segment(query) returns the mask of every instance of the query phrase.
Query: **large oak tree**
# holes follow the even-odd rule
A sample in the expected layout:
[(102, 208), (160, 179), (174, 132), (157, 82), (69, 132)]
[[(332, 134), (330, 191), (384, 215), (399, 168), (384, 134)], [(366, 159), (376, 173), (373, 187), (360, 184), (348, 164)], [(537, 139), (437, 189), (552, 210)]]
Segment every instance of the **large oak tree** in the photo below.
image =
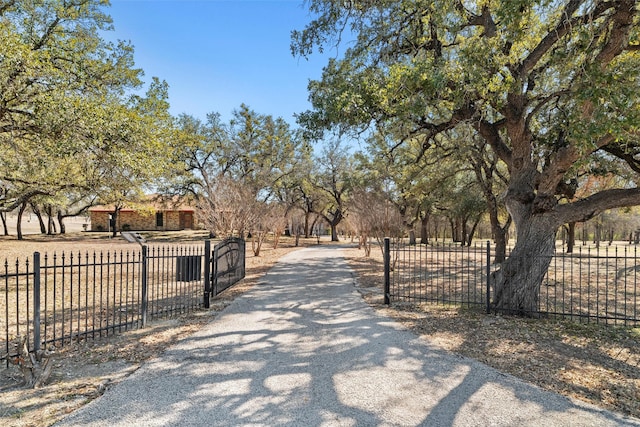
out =
[(293, 54), (306, 55), (319, 48), (353, 38), (342, 59), (332, 59), (326, 67), (321, 80), (309, 83), (313, 110), (300, 115), (300, 122), (312, 130), (337, 126), (361, 132), (373, 123), (392, 123), (395, 128), (403, 128), (407, 139), (420, 138), (426, 154), (438, 136), (469, 124), (506, 166), (509, 176), (504, 200), (518, 232), (516, 246), (495, 277), (495, 307), (509, 312), (526, 313), (537, 310), (539, 287), (553, 254), (556, 230), (565, 223), (587, 220), (607, 209), (640, 204), (640, 190), (632, 180), (619, 188), (598, 191), (576, 200), (574, 196), (584, 170), (595, 168), (640, 171), (640, 70), (639, 2), (631, 0), (536, 0), (430, 0), (371, 1), (312, 0), (307, 4), (316, 17), (303, 31), (293, 32)]
[(102, 38), (103, 32), (112, 29), (112, 19), (106, 14), (107, 0), (28, 0), (16, 1), (8, 0), (0, 2), (0, 136), (0, 210), (8, 212), (33, 200), (62, 210), (71, 198), (84, 207), (97, 201), (112, 204), (134, 192), (141, 192), (163, 169), (171, 121), (168, 112), (167, 85), (154, 78), (145, 97), (140, 97), (129, 92), (142, 86), (142, 70), (134, 68), (133, 49), (128, 42), (111, 43)]

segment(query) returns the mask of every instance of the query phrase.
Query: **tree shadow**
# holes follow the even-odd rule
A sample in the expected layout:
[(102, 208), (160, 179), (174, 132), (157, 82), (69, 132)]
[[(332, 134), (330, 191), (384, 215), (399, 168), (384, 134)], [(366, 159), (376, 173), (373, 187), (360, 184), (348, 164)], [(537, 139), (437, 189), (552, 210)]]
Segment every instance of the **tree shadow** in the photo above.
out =
[[(565, 399), (551, 398), (549, 394), (473, 361), (438, 350), (388, 318), (379, 315), (362, 301), (354, 286), (350, 271), (335, 249), (325, 249), (295, 252), (287, 255), (254, 287), (227, 307), (208, 327), (180, 342), (83, 410), (67, 418), (59, 425), (80, 425), (84, 423), (124, 425), (133, 421), (145, 425), (214, 425), (219, 426), (252, 425), (473, 425), (491, 424), (512, 425), (521, 421), (543, 420), (548, 415), (576, 414), (613, 424), (622, 420), (594, 408), (577, 408)], [(504, 406), (507, 399), (525, 402), (526, 414), (515, 407)]]

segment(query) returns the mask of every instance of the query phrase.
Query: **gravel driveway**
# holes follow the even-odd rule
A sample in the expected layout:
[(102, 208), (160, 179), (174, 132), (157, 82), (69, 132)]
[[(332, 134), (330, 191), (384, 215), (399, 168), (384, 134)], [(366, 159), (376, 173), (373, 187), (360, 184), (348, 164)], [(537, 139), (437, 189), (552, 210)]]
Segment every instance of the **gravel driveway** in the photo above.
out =
[(378, 314), (363, 301), (353, 284), (353, 275), (336, 247), (321, 246), (293, 252), (283, 257), (258, 285), (238, 298), (202, 330), (168, 349), (161, 357), (146, 364), (130, 377), (106, 391), (104, 395), (61, 421), (58, 426), (449, 426), (640, 426), (640, 422), (547, 392), (474, 361), (435, 349), (399, 324)]

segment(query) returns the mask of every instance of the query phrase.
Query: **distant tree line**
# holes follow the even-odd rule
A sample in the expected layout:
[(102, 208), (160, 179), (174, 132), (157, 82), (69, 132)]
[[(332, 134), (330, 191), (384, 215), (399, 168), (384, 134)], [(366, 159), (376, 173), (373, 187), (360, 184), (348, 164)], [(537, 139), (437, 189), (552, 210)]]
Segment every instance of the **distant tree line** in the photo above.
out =
[(640, 168), (640, 86), (640, 29), (638, 1), (507, 1), (503, 2), (413, 1), (382, 2), (311, 0), (307, 4), (314, 19), (303, 29), (292, 32), (292, 52), (302, 57), (346, 38), (354, 38), (342, 56), (328, 61), (319, 80), (309, 82), (310, 111), (298, 113), (296, 129), (282, 118), (256, 112), (241, 103), (226, 123), (216, 111), (201, 120), (186, 113), (174, 118), (169, 112), (169, 85), (155, 76), (145, 87), (142, 70), (134, 68), (133, 47), (126, 42), (108, 43), (101, 36), (112, 24), (102, 0), (5, 1), (0, 7), (0, 186), (0, 218), (7, 235), (6, 214), (17, 210), (19, 222), (27, 209), (42, 219), (42, 232), (64, 231), (64, 217), (83, 214), (94, 204), (114, 205), (113, 215), (150, 193), (194, 203), (211, 234), (250, 236), (257, 256), (266, 236), (289, 234), (310, 236), (327, 226), (334, 241), (344, 234), (357, 238), (366, 250), (387, 235), (418, 244), (445, 237), (467, 246), (479, 235), (493, 239), (499, 270), (495, 276), (495, 306), (517, 314), (536, 304), (539, 286), (549, 264), (526, 262), (532, 258), (550, 259), (560, 238), (570, 252), (577, 241), (603, 242), (638, 239), (635, 206), (640, 205), (640, 190), (636, 185)]

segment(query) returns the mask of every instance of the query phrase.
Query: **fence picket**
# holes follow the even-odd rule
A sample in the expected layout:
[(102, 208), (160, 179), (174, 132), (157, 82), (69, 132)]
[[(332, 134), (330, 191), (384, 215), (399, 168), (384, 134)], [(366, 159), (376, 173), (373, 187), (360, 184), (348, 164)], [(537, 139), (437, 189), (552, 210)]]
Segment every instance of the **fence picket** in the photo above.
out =
[[(148, 320), (187, 312), (206, 307), (203, 290), (211, 291), (217, 278), (210, 275), (212, 270), (218, 271), (217, 267), (210, 268), (209, 262), (213, 262), (210, 244), (207, 240), (203, 246), (153, 247), (143, 245), (138, 253), (123, 252), (87, 253), (52, 255), (34, 253), (32, 266), (28, 258), (22, 264), (17, 259), (14, 266), (4, 259), (4, 271), (0, 270), (0, 292), (4, 291), (4, 308), (0, 310), (0, 328), (4, 328), (2, 347), (7, 367), (10, 356), (16, 351), (11, 347), (20, 334), (27, 334), (32, 351), (38, 351), (43, 344), (61, 346), (71, 341), (99, 337), (146, 325)], [(235, 239), (223, 258), (227, 262), (223, 269), (223, 283), (214, 287), (219, 293), (245, 276), (245, 245), (243, 240)], [(205, 260), (204, 281), (201, 272), (201, 260)], [(177, 267), (184, 268), (180, 273)], [(187, 260), (181, 264), (179, 260)]]
[[(533, 314), (632, 326), (640, 324), (638, 293), (638, 272), (640, 268), (636, 248), (631, 255), (626, 247), (622, 256), (616, 246), (612, 255), (607, 247), (603, 256), (600, 248), (596, 248), (595, 255), (589, 247), (585, 252), (580, 248), (577, 254), (556, 253), (540, 288), (539, 306), (531, 309)], [(473, 306), (486, 305), (487, 313), (491, 312), (492, 273), (500, 267), (491, 263), (491, 247), (488, 241), (485, 250), (482, 246), (466, 247), (440, 243), (425, 245), (409, 245), (404, 242), (395, 243), (387, 248), (385, 239), (384, 264), (385, 273), (384, 294), (385, 304), (395, 301), (424, 302)], [(387, 259), (396, 259), (392, 272)]]

